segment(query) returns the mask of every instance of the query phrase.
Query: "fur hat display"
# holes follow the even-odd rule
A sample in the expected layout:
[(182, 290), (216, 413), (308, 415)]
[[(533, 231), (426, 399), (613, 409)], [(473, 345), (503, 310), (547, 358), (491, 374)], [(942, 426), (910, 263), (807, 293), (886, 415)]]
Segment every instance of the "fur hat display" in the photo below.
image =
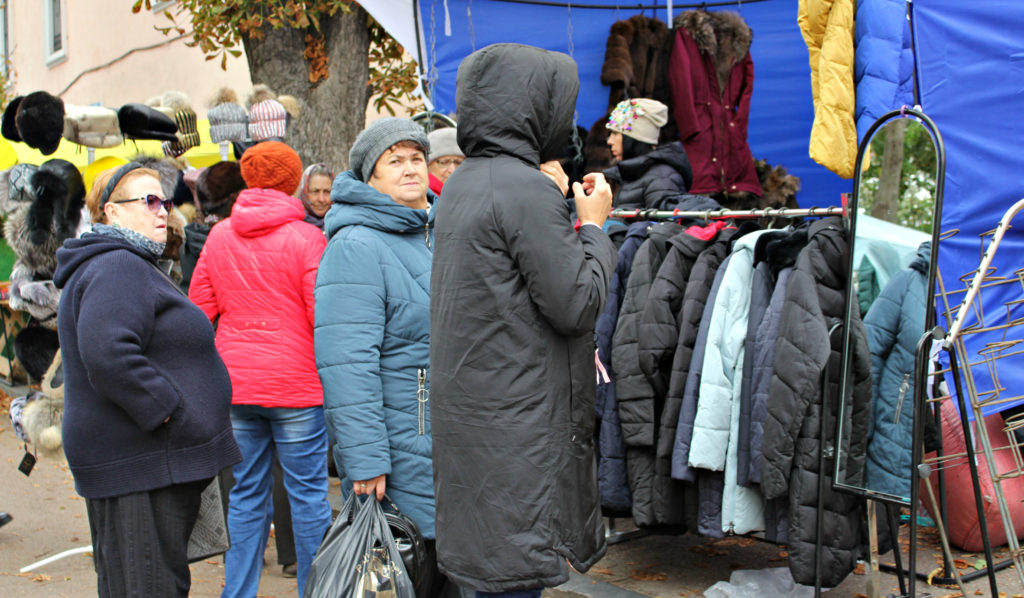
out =
[(17, 358), (33, 382), (40, 382), (51, 364), (59, 348), (57, 332), (40, 326), (31, 325), (22, 329), (14, 339), (14, 350)]
[(349, 160), (349, 166), (358, 179), (365, 182), (372, 173), (377, 161), (384, 152), (397, 143), (404, 141), (410, 141), (424, 148), (425, 153), (429, 154), (431, 146), (427, 135), (423, 128), (412, 120), (407, 118), (386, 117), (377, 120), (372, 123), (358, 135), (350, 151)]
[(658, 144), (660, 128), (668, 122), (668, 109), (666, 105), (656, 100), (644, 98), (636, 99), (624, 100), (617, 105), (610, 115), (606, 125), (609, 130), (617, 132), (641, 142), (654, 145)]
[(2, 126), (0, 126), (0, 133), (5, 138), (11, 141), (20, 142), (21, 138), (17, 130), (15, 119), (18, 107), (24, 96), (17, 96), (11, 100), (5, 108), (2, 118)]
[(20, 163), (12, 166), (8, 173), (8, 199), (12, 204), (29, 203), (35, 198), (35, 193), (31, 185), (31, 177), (39, 169), (36, 165)]
[(164, 94), (161, 107), (170, 109), (178, 129), (177, 140), (166, 142), (162, 147), (165, 154), (171, 157), (178, 157), (189, 149), (200, 144), (200, 138), (197, 126), (197, 116), (190, 104), (187, 96), (181, 92), (169, 91)]
[(64, 127), (62, 133), (63, 137), (77, 144), (97, 148), (108, 148), (120, 145), (124, 142), (120, 129), (117, 112), (109, 108), (98, 106), (85, 106), (65, 105)]
[(53, 275), (44, 273), (35, 273), (24, 265), (20, 260), (16, 260), (12, 269), (10, 280), (10, 308), (26, 312), (43, 326), (56, 330), (56, 318), (61, 292), (47, 276)]
[(206, 216), (228, 217), (239, 192), (247, 188), (246, 182), (242, 176), (240, 163), (230, 161), (222, 161), (209, 166), (200, 173), (196, 181), (196, 193), (199, 207)]
[(243, 107), (239, 103), (235, 91), (226, 87), (219, 90), (208, 112), (208, 118), (210, 125), (210, 137), (213, 142), (218, 143), (225, 141), (242, 141), (246, 139), (248, 134), (248, 115)]
[(158, 173), (160, 178), (161, 188), (165, 198), (172, 198), (175, 193), (176, 187), (180, 172), (176, 166), (170, 159), (163, 157), (156, 157), (143, 154), (140, 154), (132, 158), (132, 162), (137, 162), (145, 168), (153, 169)]
[(277, 100), (285, 109), (290, 119), (297, 119), (301, 113), (301, 107), (297, 98), (291, 95), (282, 94), (277, 97)]
[(297, 189), (301, 180), (302, 172), (302, 162), (297, 153), (290, 147), (284, 143), (276, 141), (267, 141), (255, 145), (247, 150), (242, 156), (240, 169), (242, 177), (249, 188), (275, 189), (289, 195), (293, 194)]
[(456, 138), (457, 136), (457, 129), (453, 127), (447, 127), (436, 129), (427, 135), (430, 146), (428, 158), (428, 163), (433, 161), (443, 156), (453, 156), (464, 157), (464, 154), (458, 145)]
[(123, 105), (118, 111), (118, 117), (120, 129), (126, 138), (137, 139), (149, 139), (174, 142), (178, 140), (177, 134), (178, 128), (174, 120), (155, 108), (143, 104), (132, 103)]
[[(50, 278), (56, 265), (56, 251), (66, 238), (73, 237), (79, 222), (84, 201), (84, 186), (81, 175), (72, 163), (59, 159), (53, 159), (44, 163), (33, 173), (29, 182), (32, 190), (31, 202), (12, 213), (5, 223), (4, 232), (5, 238), (19, 261), (31, 272), (30, 280)], [(12, 291), (12, 303), (16, 300)]]
[(24, 96), (18, 106), (14, 121), (20, 137), (29, 146), (38, 149), (43, 155), (49, 155), (55, 152), (59, 146), (64, 127), (65, 108), (62, 100), (44, 91), (37, 91)]

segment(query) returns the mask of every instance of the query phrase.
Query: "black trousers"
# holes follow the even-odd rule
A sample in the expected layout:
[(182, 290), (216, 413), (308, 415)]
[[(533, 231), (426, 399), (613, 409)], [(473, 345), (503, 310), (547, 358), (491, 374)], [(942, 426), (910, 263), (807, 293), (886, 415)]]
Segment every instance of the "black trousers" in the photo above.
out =
[(155, 598), (188, 598), (191, 581), (187, 552), (188, 540), (198, 515), (202, 492), (211, 480), (203, 480), (111, 498), (86, 500), (100, 598), (150, 597)]

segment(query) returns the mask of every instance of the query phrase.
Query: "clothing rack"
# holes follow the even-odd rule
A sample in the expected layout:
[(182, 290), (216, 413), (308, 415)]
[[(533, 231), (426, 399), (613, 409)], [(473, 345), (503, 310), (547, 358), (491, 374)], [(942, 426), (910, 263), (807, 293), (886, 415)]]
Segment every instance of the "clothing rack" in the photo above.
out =
[(777, 218), (812, 218), (832, 216), (845, 216), (847, 212), (845, 207), (837, 206), (830, 206), (822, 208), (814, 207), (803, 209), (779, 208), (768, 208), (748, 210), (729, 210), (725, 209), (696, 211), (680, 210), (628, 209), (613, 209), (608, 217), (625, 219), (646, 220), (668, 220), (682, 218), (702, 219), (706, 221), (732, 219)]

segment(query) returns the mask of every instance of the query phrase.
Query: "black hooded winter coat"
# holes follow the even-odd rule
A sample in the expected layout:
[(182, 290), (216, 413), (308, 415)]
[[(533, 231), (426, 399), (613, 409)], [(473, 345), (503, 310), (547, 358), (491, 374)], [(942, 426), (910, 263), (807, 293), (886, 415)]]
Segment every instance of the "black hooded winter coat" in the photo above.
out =
[(605, 541), (597, 487), (594, 441), (596, 384), (594, 324), (603, 307), (616, 261), (615, 247), (600, 227), (586, 226), (575, 232), (559, 188), (539, 170), (539, 163), (556, 157), (570, 134), (578, 84), (575, 63), (566, 55), (515, 44), (499, 44), (480, 49), (462, 62), (457, 78), (458, 143), (468, 158), (445, 184), (445, 199), (437, 205), (431, 305), (432, 424), (438, 560), (442, 572), (462, 586), (492, 592), (555, 586), (568, 580), (568, 565), (584, 572), (605, 554)]

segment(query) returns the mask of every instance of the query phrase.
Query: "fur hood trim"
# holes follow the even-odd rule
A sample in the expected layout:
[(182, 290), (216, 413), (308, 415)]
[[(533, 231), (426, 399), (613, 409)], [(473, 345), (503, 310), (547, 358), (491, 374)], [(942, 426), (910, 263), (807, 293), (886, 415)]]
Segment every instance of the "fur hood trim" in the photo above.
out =
[(702, 53), (710, 54), (714, 60), (720, 84), (724, 87), (724, 83), (732, 69), (738, 62), (747, 56), (752, 40), (752, 31), (739, 14), (731, 11), (717, 11), (713, 12), (699, 10), (680, 13), (674, 20), (674, 27), (684, 28), (691, 36)]

